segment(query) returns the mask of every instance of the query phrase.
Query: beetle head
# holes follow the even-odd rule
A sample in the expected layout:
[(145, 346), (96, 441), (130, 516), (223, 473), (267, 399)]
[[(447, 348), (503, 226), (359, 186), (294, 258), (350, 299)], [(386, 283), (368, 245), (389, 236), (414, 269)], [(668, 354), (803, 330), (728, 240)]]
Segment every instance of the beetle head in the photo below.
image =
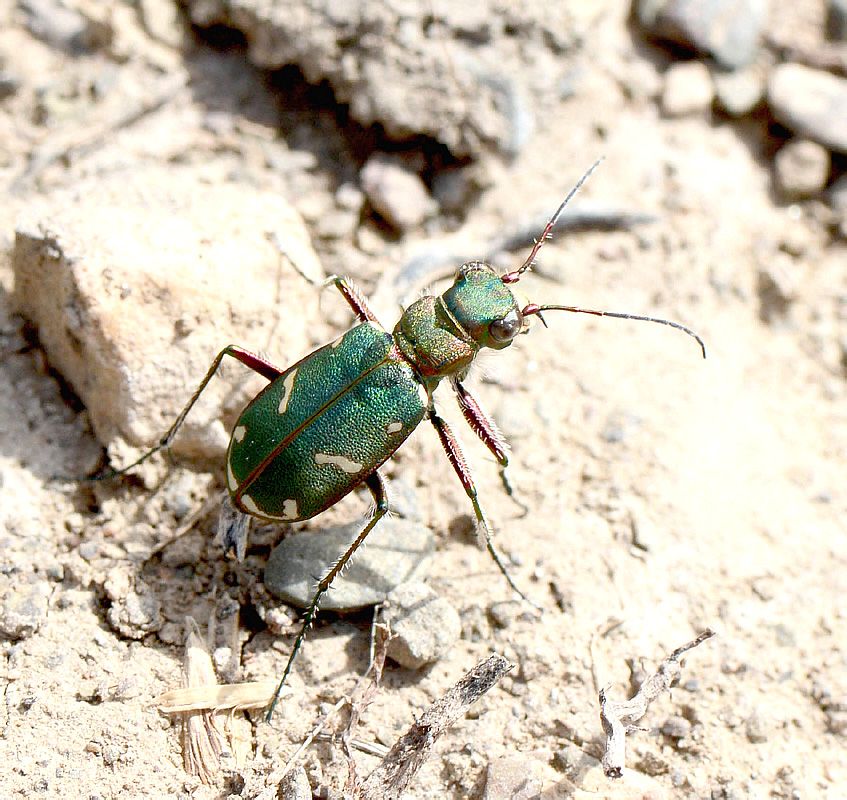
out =
[(453, 317), (479, 346), (500, 349), (507, 347), (517, 335), (527, 331), (531, 320), (521, 312), (524, 307), (532, 307), (522, 295), (508, 286), (492, 268), (483, 262), (468, 262), (461, 267), (452, 286), (442, 296), (443, 302)]

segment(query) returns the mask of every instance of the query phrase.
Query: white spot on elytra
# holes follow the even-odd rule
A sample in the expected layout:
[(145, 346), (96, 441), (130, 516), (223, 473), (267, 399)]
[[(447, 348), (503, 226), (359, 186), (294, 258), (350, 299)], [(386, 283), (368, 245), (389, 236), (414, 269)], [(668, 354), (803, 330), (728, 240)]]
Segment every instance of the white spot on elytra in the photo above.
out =
[(279, 404), (278, 411), (279, 414), (283, 414), (286, 412), (293, 388), (295, 377), (297, 373), (297, 369), (293, 369), (285, 379), (283, 385), (283, 394)]
[(246, 433), (246, 426), (242, 425), (237, 426), (233, 432), (233, 438), (236, 443), (239, 443), (243, 440)]
[(243, 494), (240, 499), (240, 503), (246, 510), (253, 514), (264, 516), (263, 512), (258, 507), (254, 500), (249, 495)]
[(430, 399), (425, 387), (421, 382), (417, 385), (419, 395), (421, 402), (424, 407), (429, 407)]
[(299, 515), (296, 500), (292, 499), (288, 499), (283, 502), (283, 509), (282, 518), (292, 520), (297, 519)]
[(227, 463), (227, 473), (226, 477), (227, 485), (228, 489), (232, 492), (236, 491), (238, 487), (238, 483), (236, 478), (233, 472), (230, 460), (228, 458)]
[(398, 422), (392, 422), (387, 426), (386, 430), (388, 434), (393, 434), (401, 431), (403, 427), (402, 423)]
[(333, 455), (317, 452), (314, 456), (315, 463), (320, 465), (325, 464), (331, 464), (336, 466), (346, 473), (350, 474), (354, 474), (360, 471), (363, 465), (350, 459), (345, 456), (337, 455)]
[(344, 336), (342, 336), (337, 339), (331, 343), (331, 349), (335, 349), (341, 345), (344, 339)]

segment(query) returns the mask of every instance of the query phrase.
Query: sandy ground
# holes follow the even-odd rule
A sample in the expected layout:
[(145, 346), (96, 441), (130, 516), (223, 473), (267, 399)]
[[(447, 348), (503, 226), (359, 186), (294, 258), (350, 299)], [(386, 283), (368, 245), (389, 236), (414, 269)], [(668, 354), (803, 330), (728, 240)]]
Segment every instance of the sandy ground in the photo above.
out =
[[(551, 212), (597, 156), (606, 158), (580, 195), (583, 200), (655, 214), (656, 220), (633, 231), (578, 233), (555, 238), (542, 250), (540, 269), (520, 284), (532, 300), (663, 316), (696, 328), (709, 350), (704, 362), (694, 341), (661, 326), (555, 313), (502, 353), (488, 355), (472, 386), (512, 444), (512, 477), (527, 516), (501, 491), (495, 461), (466, 428), (460, 432), (484, 505), (516, 582), (547, 610), (542, 616), (516, 599), (470, 532), (470, 507), (429, 426), (424, 425), (386, 468), (387, 478), (412, 488), (424, 522), (438, 538), (429, 583), (460, 612), (463, 636), (441, 660), (420, 672), (389, 665), (352, 735), (357, 741), (387, 745), (488, 652), (502, 653), (517, 667), (439, 741), (408, 797), (483, 797), (517, 796), (684, 797), (843, 797), (846, 782), (847, 540), (847, 390), (838, 342), (845, 340), (845, 245), (831, 235), (821, 203), (780, 204), (771, 186), (771, 145), (762, 119), (739, 123), (706, 114), (664, 119), (652, 100), (623, 91), (619, 73), (639, 58), (622, 8), (610, 3), (587, 35), (584, 78), (568, 101), (549, 108), (528, 144), (510, 162), (491, 157), (488, 186), (459, 229), (464, 242), (486, 242), (526, 212)], [(15, 314), (10, 257), (3, 262), (0, 430), (0, 584), (4, 595), (3, 687), (0, 769), (5, 797), (257, 796), (275, 786), (279, 770), (327, 709), (353, 690), (367, 667), (370, 614), (326, 615), (308, 639), (273, 724), (251, 714), (247, 758), (206, 785), (184, 771), (179, 719), (160, 713), (151, 700), (182, 682), (182, 617), (190, 611), (204, 626), (215, 608), (237, 645), (225, 679), (270, 680), (279, 675), (294, 637), (265, 629), (259, 617), (275, 605), (258, 587), (264, 559), (279, 530), (261, 531), (243, 567), (226, 560), (212, 540), (221, 464), (207, 464), (208, 474), (179, 466), (140, 481), (73, 487), (49, 479), (93, 464), (99, 449), (86, 414)], [(131, 162), (155, 163), (157, 135), (170, 141), (160, 163), (189, 163), (211, 181), (239, 180), (284, 194), (312, 225), (341, 179), (322, 160), (290, 178), (256, 156), (256, 116), (221, 135), (210, 130), (203, 92), (176, 92), (144, 117), (12, 189), (22, 157), (45, 149), (36, 122), (15, 124), (43, 75), (86, 73), (96, 61), (52, 50), (13, 25), (0, 34), (5, 53), (26, 46), (45, 57), (3, 109), (9, 191), (2, 214), (3, 249), (11, 256), (15, 217), (81, 177), (96, 187), (98, 176)], [(708, 626), (718, 635), (688, 655), (681, 686), (656, 702), (628, 742), (628, 779), (610, 784), (595, 767), (602, 741), (595, 692), (604, 685), (618, 699), (630, 693), (630, 667), (652, 670), (664, 656)], [(411, 252), (438, 237), (437, 225), (396, 237), (367, 221), (355, 236), (312, 240), (326, 271), (352, 273), (367, 294)], [(192, 80), (268, 104), (271, 91), (235, 56), (195, 43), (190, 50)], [(339, 744), (322, 740), (302, 758), (312, 787), (344, 788), (350, 766)], [(308, 316), (310, 338), (327, 342), (350, 323), (340, 300), (329, 297), (280, 312)], [(364, 493), (299, 528), (353, 521), (368, 508)], [(775, 310), (759, 274), (777, 268), (789, 276), (791, 296)], [(160, 606), (147, 634), (144, 613), (124, 601), (140, 580)], [(491, 778), (498, 770), (527, 778), (524, 794), (498, 793)], [(458, 431), (463, 424), (448, 391), (441, 390), (439, 403)], [(379, 758), (354, 748), (356, 773), (366, 776)], [(159, 41), (161, 63), (177, 63), (180, 52)], [(119, 82), (132, 63), (114, 60), (110, 80)], [(303, 349), (272, 354), (284, 366), (305, 354)], [(203, 373), (184, 377), (186, 399)], [(328, 727), (343, 731), (349, 717), (344, 711)], [(520, 250), (502, 265), (514, 269), (526, 253)], [(86, 127), (83, 114), (68, 129)]]

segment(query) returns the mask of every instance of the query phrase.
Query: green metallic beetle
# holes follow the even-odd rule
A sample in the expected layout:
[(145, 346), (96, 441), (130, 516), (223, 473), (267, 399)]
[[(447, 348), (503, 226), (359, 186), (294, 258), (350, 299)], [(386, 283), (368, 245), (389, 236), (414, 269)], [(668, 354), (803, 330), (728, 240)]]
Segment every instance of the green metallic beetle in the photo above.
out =
[(377, 523), (389, 512), (385, 484), (378, 470), (426, 417), (431, 421), (469, 498), (488, 550), (511, 587), (524, 598), (509, 576), (492, 543), (490, 526), (480, 505), (472, 477), (454, 434), (434, 408), (433, 392), (442, 379), (450, 379), (465, 419), (504, 469), (509, 462), (505, 442), (462, 383), (481, 348), (505, 349), (544, 311), (559, 310), (656, 322), (677, 328), (694, 337), (706, 351), (700, 336), (678, 323), (650, 317), (528, 302), (512, 286), (528, 271), (567, 203), (588, 177), (592, 168), (569, 194), (547, 226), (520, 269), (501, 275), (484, 262), (465, 263), (452, 284), (441, 296), (425, 296), (406, 309), (391, 334), (381, 326), (363, 298), (345, 279), (332, 279), (360, 322), (336, 341), (317, 350), (285, 370), (234, 344), (220, 351), (191, 400), (158, 445), (127, 470), (169, 444), (225, 356), (230, 356), (269, 380), (269, 385), (245, 407), (234, 427), (226, 458), (226, 482), (231, 501), (236, 510), (264, 520), (291, 522), (309, 519), (335, 504), (356, 487), (364, 483), (374, 497), (375, 511), (356, 539), (319, 582), (296, 639), (268, 714), (268, 720), (324, 593)]

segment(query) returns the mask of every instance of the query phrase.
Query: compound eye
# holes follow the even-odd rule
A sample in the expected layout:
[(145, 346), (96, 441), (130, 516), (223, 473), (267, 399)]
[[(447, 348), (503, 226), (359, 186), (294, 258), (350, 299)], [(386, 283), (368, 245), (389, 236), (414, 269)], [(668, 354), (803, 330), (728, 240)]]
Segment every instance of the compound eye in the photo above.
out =
[(520, 312), (515, 309), (511, 311), (503, 318), (494, 320), (489, 326), (489, 332), (492, 338), (498, 342), (507, 342), (512, 340), (521, 332), (523, 325), (523, 321)]

